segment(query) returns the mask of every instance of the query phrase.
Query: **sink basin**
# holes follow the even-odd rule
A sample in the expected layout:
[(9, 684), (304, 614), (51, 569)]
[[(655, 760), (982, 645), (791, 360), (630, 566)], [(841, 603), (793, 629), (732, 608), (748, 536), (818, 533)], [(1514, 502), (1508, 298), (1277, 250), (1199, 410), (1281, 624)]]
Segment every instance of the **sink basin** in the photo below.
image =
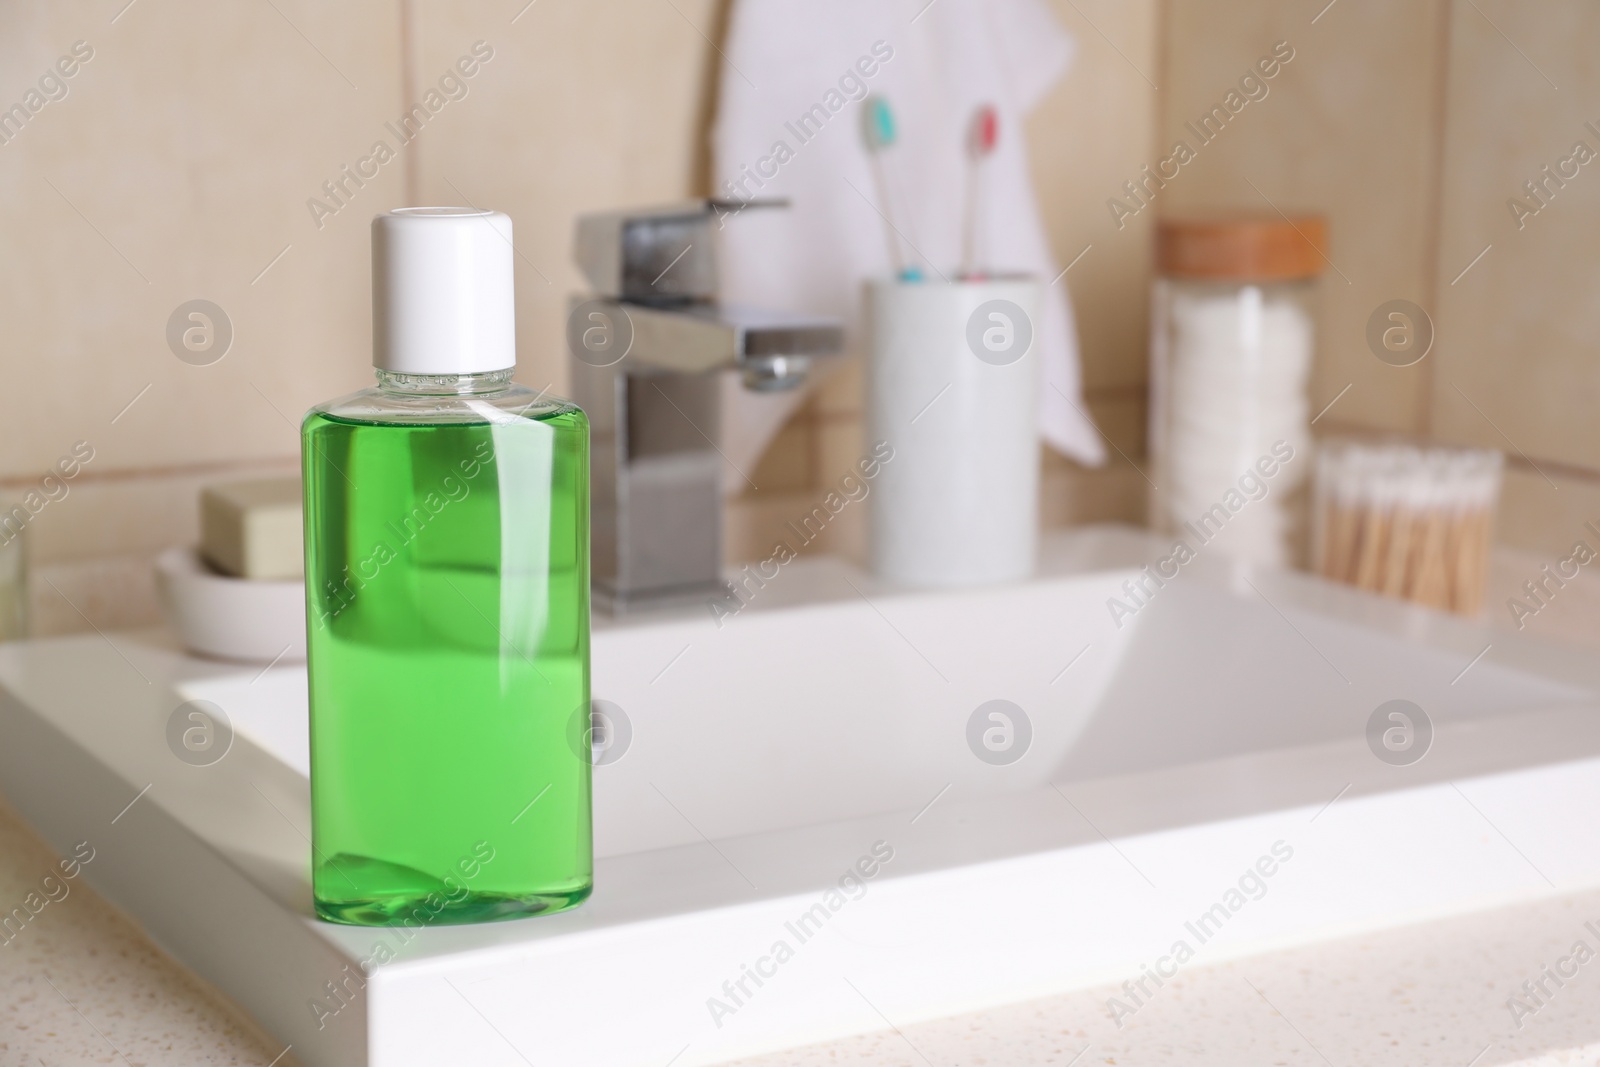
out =
[[(63, 854), (85, 839), (97, 849), (83, 876), (313, 1065), (704, 1064), (1108, 982), (1131, 985), (1102, 1020), (1108, 1028), (1162, 994), (1159, 976), (1248, 952), (1600, 885), (1600, 825), (1570, 815), (1600, 805), (1600, 673), (1588, 654), (1293, 575), (1253, 571), (1205, 556), (1135, 599), (1126, 588), (1165, 547), (1137, 530), (1105, 526), (1047, 538), (1040, 577), (1026, 584), (955, 592), (897, 591), (834, 559), (791, 562), (732, 615), (701, 608), (595, 624), (594, 695), (608, 718), (609, 742), (595, 770), (596, 891), (577, 911), (512, 923), (391, 931), (332, 926), (310, 918), (305, 670), (248, 671), (186, 657), (160, 634), (92, 635), (0, 647), (0, 784), (20, 812)], [(209, 767), (176, 760), (165, 741), (169, 716), (190, 699), (223, 707), (235, 732), (230, 750)], [(1413, 748), (1383, 746), (1396, 724)], [(1374, 712), (1399, 699), (1404, 722)]]

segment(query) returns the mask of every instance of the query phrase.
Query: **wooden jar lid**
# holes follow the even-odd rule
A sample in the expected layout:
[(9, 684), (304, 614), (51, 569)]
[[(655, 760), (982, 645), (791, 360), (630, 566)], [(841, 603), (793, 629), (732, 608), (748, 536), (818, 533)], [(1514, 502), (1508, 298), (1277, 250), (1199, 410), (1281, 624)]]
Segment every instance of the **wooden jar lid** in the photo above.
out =
[(1319, 250), (1327, 244), (1325, 217), (1319, 215), (1279, 216), (1275, 215), (1169, 218), (1158, 221), (1158, 270), (1163, 276), (1210, 280), (1269, 281), (1313, 278), (1321, 273), (1325, 263)]

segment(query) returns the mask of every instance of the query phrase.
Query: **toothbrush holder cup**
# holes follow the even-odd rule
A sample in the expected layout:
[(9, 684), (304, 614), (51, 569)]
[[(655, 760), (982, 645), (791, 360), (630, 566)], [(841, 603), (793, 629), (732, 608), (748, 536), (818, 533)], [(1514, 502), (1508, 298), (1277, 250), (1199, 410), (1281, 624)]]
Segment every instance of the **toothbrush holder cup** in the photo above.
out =
[(887, 442), (894, 450), (892, 462), (884, 464), (869, 505), (869, 560), (874, 575), (896, 584), (925, 587), (962, 586), (1021, 580), (1033, 574), (1037, 557), (1040, 461), (1037, 414), (1041, 374), (1037, 338), (1043, 288), (1032, 275), (1002, 275), (945, 282), (872, 281), (867, 284), (865, 321), (868, 331), (868, 440)]

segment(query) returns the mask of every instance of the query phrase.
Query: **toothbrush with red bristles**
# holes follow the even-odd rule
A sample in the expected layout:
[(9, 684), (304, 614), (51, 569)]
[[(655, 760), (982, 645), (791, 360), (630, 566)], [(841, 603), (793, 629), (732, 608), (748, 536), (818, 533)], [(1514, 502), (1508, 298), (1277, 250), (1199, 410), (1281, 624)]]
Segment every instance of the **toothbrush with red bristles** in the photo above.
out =
[(979, 219), (982, 179), (986, 161), (995, 152), (998, 136), (998, 113), (992, 104), (982, 104), (975, 109), (968, 128), (966, 141), (967, 169), (967, 185), (962, 234), (962, 266), (961, 275), (964, 279), (981, 280), (985, 274), (978, 268), (979, 242)]

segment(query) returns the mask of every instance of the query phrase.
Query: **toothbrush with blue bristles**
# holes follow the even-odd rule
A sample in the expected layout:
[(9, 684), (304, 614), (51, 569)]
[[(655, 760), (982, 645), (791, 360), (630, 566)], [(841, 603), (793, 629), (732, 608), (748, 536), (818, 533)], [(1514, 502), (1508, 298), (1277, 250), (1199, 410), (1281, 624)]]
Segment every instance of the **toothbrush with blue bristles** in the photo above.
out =
[(922, 281), (922, 271), (914, 265), (906, 264), (901, 253), (899, 233), (894, 224), (889, 185), (882, 158), (884, 151), (893, 146), (898, 136), (894, 115), (887, 102), (882, 96), (875, 94), (865, 99), (863, 114), (863, 137), (881, 207), (880, 213), (884, 219), (891, 265), (897, 278), (902, 281)]

